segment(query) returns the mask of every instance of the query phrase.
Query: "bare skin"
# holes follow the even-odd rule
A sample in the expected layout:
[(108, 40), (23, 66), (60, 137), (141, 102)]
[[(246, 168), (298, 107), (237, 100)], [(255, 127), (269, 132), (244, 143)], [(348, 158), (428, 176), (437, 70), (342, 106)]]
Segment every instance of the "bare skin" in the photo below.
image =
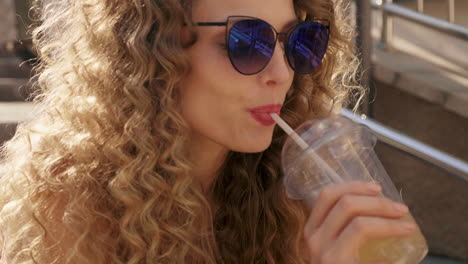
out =
[(404, 205), (392, 201), (379, 195), (381, 187), (374, 184), (362, 182), (350, 182), (350, 183), (331, 185), (322, 190), (307, 221), (304, 231), (304, 238), (308, 247), (310, 263), (318, 263), (325, 264), (329, 263), (358, 264), (358, 250), (367, 240), (375, 238), (402, 237), (410, 235), (415, 229), (415, 224), (407, 223), (398, 220), (407, 214), (408, 208)]
[[(282, 104), (293, 81), (294, 73), (287, 63), (282, 46), (277, 44), (273, 57), (267, 67), (258, 74), (248, 76), (242, 75), (233, 68), (225, 50), (222, 46), (225, 42), (225, 27), (201, 27), (196, 29), (199, 37), (195, 45), (187, 50), (192, 64), (192, 70), (181, 86), (183, 114), (192, 129), (191, 159), (196, 168), (193, 172), (194, 177), (201, 185), (204, 190), (208, 189), (216, 177), (217, 171), (229, 151), (246, 152), (260, 152), (266, 149), (271, 143), (274, 126), (262, 126), (248, 115), (245, 109), (267, 104)], [(368, 183), (354, 182), (329, 186), (322, 191), (311, 212), (303, 231), (307, 251), (306, 255), (311, 264), (357, 264), (358, 250), (368, 239), (407, 236), (416, 228), (397, 221), (407, 213), (407, 207), (399, 212), (395, 203), (378, 195), (379, 190), (373, 190)], [(193, 22), (224, 22), (229, 15), (253, 16), (267, 21), (279, 31), (284, 32), (286, 26), (296, 19), (292, 0), (198, 0), (194, 2), (193, 13)]]
[[(192, 129), (192, 145), (190, 149), (193, 164), (196, 164), (196, 169), (193, 173), (194, 177), (199, 180), (206, 191), (216, 176), (216, 171), (224, 160), (228, 151), (249, 152), (260, 152), (266, 149), (271, 143), (274, 126), (264, 126), (260, 124), (251, 117), (247, 109), (268, 104), (282, 104), (293, 80), (294, 74), (285, 57), (281, 45), (277, 45), (275, 52), (268, 66), (259, 74), (248, 76), (238, 73), (232, 66), (225, 49), (225, 27), (197, 27), (198, 41), (187, 51), (190, 58), (192, 70), (182, 84), (182, 102), (183, 114)], [(227, 1), (204, 0), (194, 1), (192, 16), (194, 22), (225, 22), (228, 16), (235, 15), (253, 16), (267, 20), (279, 31), (283, 31), (285, 26), (296, 20), (292, 1), (277, 0), (269, 1), (233, 0)], [(263, 8), (268, 4), (268, 9)]]

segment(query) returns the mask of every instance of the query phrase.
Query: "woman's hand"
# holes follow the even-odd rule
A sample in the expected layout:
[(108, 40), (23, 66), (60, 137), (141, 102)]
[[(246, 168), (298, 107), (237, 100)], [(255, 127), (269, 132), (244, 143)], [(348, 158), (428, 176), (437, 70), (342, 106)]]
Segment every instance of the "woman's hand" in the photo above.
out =
[(374, 238), (403, 237), (408, 236), (415, 228), (414, 224), (397, 220), (408, 214), (408, 209), (405, 205), (397, 203), (378, 195), (381, 190), (380, 186), (370, 183), (354, 181), (346, 183), (330, 185), (324, 188), (321, 192), (308, 219), (304, 229), (304, 237), (307, 245), (310, 264), (355, 264), (360, 263), (358, 259), (359, 248), (368, 240)]

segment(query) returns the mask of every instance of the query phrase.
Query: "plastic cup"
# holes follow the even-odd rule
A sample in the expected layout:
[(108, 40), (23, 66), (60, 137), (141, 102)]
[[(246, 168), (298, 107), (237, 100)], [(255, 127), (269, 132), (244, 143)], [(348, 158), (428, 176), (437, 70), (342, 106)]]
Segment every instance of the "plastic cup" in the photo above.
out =
[[(328, 117), (307, 121), (294, 131), (298, 133), (287, 139), (282, 150), (282, 165), (285, 176), (283, 182), (288, 196), (293, 199), (304, 200), (311, 208), (323, 186), (330, 184), (359, 180), (379, 183), (382, 187), (382, 195), (394, 201), (403, 203), (402, 199), (374, 151), (376, 137), (367, 126), (358, 124), (347, 118), (339, 115), (333, 115)], [(410, 236), (402, 238), (392, 238), (369, 240), (361, 248), (359, 253), (360, 261), (365, 262), (383, 261), (395, 264), (412, 264), (419, 263), (426, 255), (428, 251), (427, 243), (418, 227)], [(400, 220), (416, 223), (410, 212), (409, 213)]]

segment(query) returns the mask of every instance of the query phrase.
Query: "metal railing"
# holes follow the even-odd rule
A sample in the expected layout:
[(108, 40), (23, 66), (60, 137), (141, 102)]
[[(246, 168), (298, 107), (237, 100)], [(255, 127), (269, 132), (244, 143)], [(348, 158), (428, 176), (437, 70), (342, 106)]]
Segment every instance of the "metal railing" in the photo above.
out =
[[(448, 20), (450, 23), (454, 23), (455, 21), (455, 0), (447, 0), (448, 4), (447, 8), (448, 14)], [(420, 13), (424, 13), (424, 0), (417, 0), (417, 11)]]
[[(453, 24), (455, 20), (454, 5), (454, 0), (449, 0), (448, 10), (449, 14), (449, 21), (445, 21), (422, 13), (424, 10), (424, 4), (423, 0), (418, 0), (418, 12), (393, 4), (391, 0), (356, 0), (357, 13), (361, 15), (357, 17), (358, 34), (356, 43), (361, 54), (362, 65), (366, 65), (365, 81), (364, 85), (368, 87), (371, 95), (375, 93), (374, 88), (371, 81), (372, 77), (371, 57), (372, 51), (372, 40), (370, 34), (371, 23), (370, 12), (371, 8), (382, 10), (382, 22), (381, 43), (380, 47), (391, 49), (393, 26), (392, 18), (395, 16), (430, 28), (437, 31), (468, 41), (468, 28)], [(350, 118), (369, 127), (376, 133), (379, 140), (384, 143), (446, 171), (452, 175), (468, 183), (468, 165), (466, 162), (409, 137), (399, 132), (386, 127), (378, 123), (367, 117), (373, 117), (372, 112), (372, 105), (368, 95), (363, 104), (369, 104), (361, 108), (361, 112), (367, 115), (365, 119), (358, 117), (348, 110), (343, 110), (341, 114)]]
[[(373, 8), (382, 10), (382, 20), (383, 24), (382, 28), (381, 37), (382, 46), (390, 50), (392, 45), (393, 21), (392, 22), (393, 17), (398, 17), (430, 28), (437, 31), (468, 41), (468, 28), (454, 24), (455, 20), (455, 4), (454, 0), (448, 0), (448, 5), (447, 9), (448, 15), (448, 21), (447, 21), (423, 14), (424, 8), (424, 0), (418, 0), (417, 11), (412, 10), (395, 4), (393, 4), (393, 0), (370, 0), (371, 4)], [(369, 0), (363, 0), (368, 2)]]
[(347, 117), (358, 123), (368, 126), (377, 136), (378, 140), (397, 149), (402, 151), (430, 164), (446, 171), (452, 175), (468, 183), (468, 163), (455, 157), (407, 136), (395, 130), (389, 128), (365, 116), (358, 116), (346, 109), (341, 110), (342, 115)]
[[(369, 87), (369, 93), (371, 97), (375, 92), (370, 82), (372, 74), (371, 62), (372, 52), (372, 41), (370, 33), (371, 25), (371, 8), (382, 10), (382, 19), (381, 40), (380, 47), (388, 50), (392, 50), (393, 27), (393, 17), (398, 17), (417, 24), (425, 26), (429, 28), (463, 40), (468, 41), (468, 28), (454, 24), (455, 20), (455, 4), (454, 0), (448, 0), (447, 10), (448, 16), (448, 21), (440, 19), (424, 14), (424, 0), (417, 0), (417, 11), (394, 4), (392, 0), (355, 0), (357, 10), (356, 23), (358, 27), (358, 34), (356, 40), (363, 67), (367, 70), (363, 75), (363, 82), (365, 86)], [(372, 104), (368, 96), (364, 100), (364, 104), (361, 108), (362, 112), (372, 116)]]

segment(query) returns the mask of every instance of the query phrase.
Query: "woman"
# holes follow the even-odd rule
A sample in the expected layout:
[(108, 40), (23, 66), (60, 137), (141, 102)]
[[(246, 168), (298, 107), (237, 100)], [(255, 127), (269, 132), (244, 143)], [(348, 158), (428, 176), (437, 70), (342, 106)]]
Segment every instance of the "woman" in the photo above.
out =
[(0, 186), (2, 236), (4, 244), (2, 256), (9, 263), (357, 263), (358, 248), (369, 238), (407, 236), (412, 230), (403, 228), (397, 219), (403, 216), (391, 201), (378, 197), (379, 186), (356, 182), (326, 188), (312, 210), (286, 196), (281, 184), (280, 151), (286, 135), (273, 124), (267, 113), (278, 112), (293, 127), (314, 116), (328, 114), (346, 101), (352, 89), (361, 89), (355, 83), (357, 63), (351, 43), (353, 31), (345, 15), (349, 7), (327, 0), (227, 0), (163, 1), (145, 0), (123, 1), (83, 0), (35, 3), (43, 22), (33, 33), (41, 59), (37, 84), (42, 91), (34, 100), (42, 107), (36, 119), (20, 125), (14, 138), (5, 145)]

